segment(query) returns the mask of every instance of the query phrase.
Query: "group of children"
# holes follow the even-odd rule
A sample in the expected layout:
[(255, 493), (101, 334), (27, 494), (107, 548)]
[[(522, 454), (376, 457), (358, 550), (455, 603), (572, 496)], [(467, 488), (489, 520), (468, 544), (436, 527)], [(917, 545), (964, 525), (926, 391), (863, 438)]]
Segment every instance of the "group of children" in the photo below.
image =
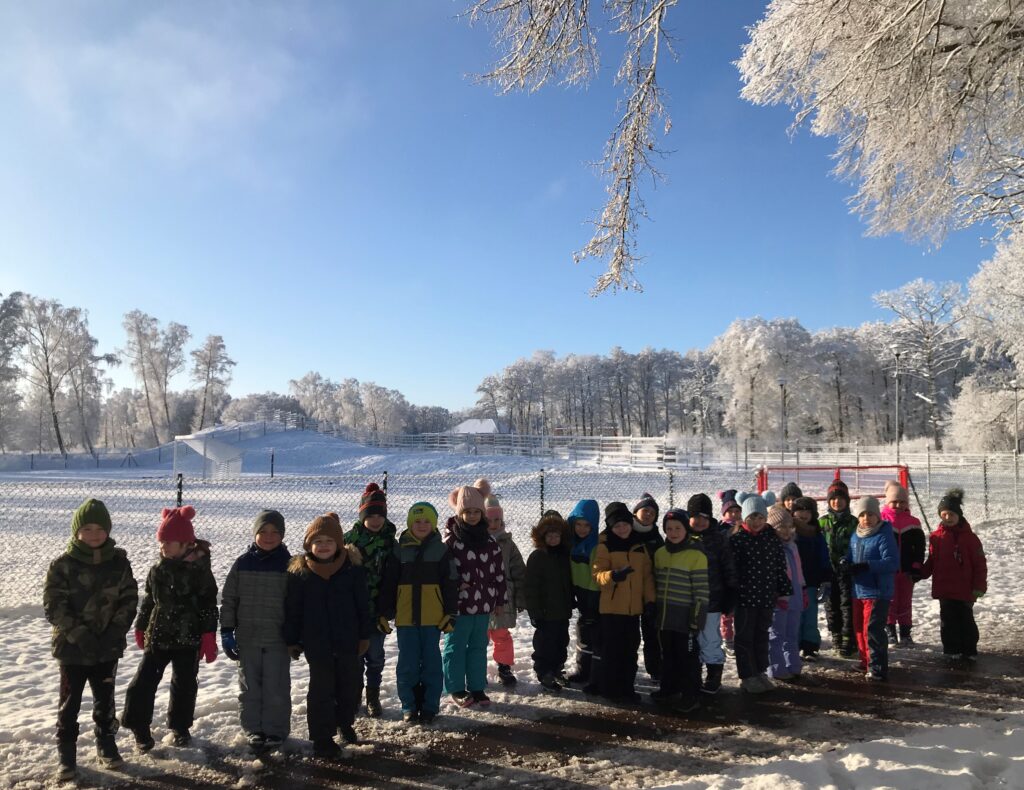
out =
[[(292, 557), (284, 543), (285, 519), (277, 510), (262, 510), (252, 524), (252, 544), (231, 566), (218, 601), (208, 542), (196, 539), (191, 506), (163, 510), (157, 534), (161, 557), (147, 575), (141, 605), (129, 560), (111, 537), (111, 516), (101, 501), (88, 499), (72, 515), (70, 543), (49, 568), (43, 597), (61, 677), (57, 737), (61, 778), (75, 776), (79, 710), (85, 682), (92, 687), (97, 756), (109, 767), (120, 765), (113, 691), (117, 665), (130, 630), (144, 655), (126, 692), (122, 721), (143, 753), (156, 745), (151, 732), (156, 690), (168, 663), (173, 668), (167, 722), (174, 745), (187, 746), (194, 718), (199, 660), (215, 661), (218, 622), (224, 654), (239, 665), (239, 715), (253, 753), (277, 749), (291, 732), (290, 663), (304, 657), (309, 667), (306, 719), (315, 755), (332, 760), (342, 753), (335, 736), (356, 743), (353, 725), (363, 699), (367, 717), (382, 716), (380, 694), (387, 636), (397, 630), (397, 690), (405, 723), (429, 725), (438, 714), (444, 694), (458, 707), (485, 707), (489, 643), (502, 685), (515, 687), (512, 629), (524, 610), (533, 629), (533, 669), (543, 689), (556, 694), (571, 684), (615, 702), (639, 702), (635, 684), (640, 654), (647, 673), (660, 686), (650, 695), (654, 703), (687, 713), (720, 689), (727, 650), (734, 655), (742, 690), (757, 694), (800, 677), (804, 661), (816, 661), (822, 643), (817, 604), (824, 604), (833, 646), (840, 656), (856, 658), (867, 679), (887, 679), (889, 645), (911, 646), (913, 584), (930, 576), (939, 602), (943, 651), (956, 659), (974, 659), (979, 639), (972, 606), (987, 590), (982, 545), (962, 515), (962, 491), (949, 491), (938, 504), (940, 526), (930, 535), (928, 555), (920, 523), (909, 514), (906, 490), (895, 481), (886, 485), (884, 507), (872, 496), (851, 504), (847, 485), (837, 478), (828, 489), (826, 514), (792, 482), (775, 496), (727, 491), (720, 493), (721, 522), (705, 493), (665, 513), (658, 528), (659, 504), (646, 493), (633, 508), (613, 501), (602, 510), (594, 499), (581, 500), (566, 518), (549, 509), (531, 530), (533, 549), (525, 563), (505, 525), (502, 505), (484, 478), (450, 492), (452, 511), (442, 538), (436, 507), (424, 501), (410, 507), (402, 534), (387, 517), (386, 493), (372, 482), (361, 495), (358, 520), (346, 534), (336, 513), (318, 515), (305, 530), (301, 553)], [(573, 610), (577, 614), (575, 670), (565, 676)]]

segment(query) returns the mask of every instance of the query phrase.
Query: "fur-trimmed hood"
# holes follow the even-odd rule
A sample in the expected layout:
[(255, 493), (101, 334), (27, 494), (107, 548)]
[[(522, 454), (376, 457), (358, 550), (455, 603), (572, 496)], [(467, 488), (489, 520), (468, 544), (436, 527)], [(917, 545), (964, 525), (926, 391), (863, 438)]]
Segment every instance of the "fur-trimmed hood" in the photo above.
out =
[(540, 549), (547, 548), (544, 538), (546, 533), (552, 531), (558, 531), (562, 537), (562, 546), (568, 546), (569, 536), (569, 528), (567, 523), (559, 514), (551, 513), (543, 516), (531, 531), (531, 537), (534, 547)]

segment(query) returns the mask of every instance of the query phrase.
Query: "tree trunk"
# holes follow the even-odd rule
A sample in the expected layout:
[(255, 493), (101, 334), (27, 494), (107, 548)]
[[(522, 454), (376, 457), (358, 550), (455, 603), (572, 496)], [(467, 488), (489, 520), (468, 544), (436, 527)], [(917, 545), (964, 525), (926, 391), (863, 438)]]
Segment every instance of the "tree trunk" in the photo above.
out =
[(55, 403), (55, 393), (51, 384), (48, 381), (47, 390), (55, 435), (59, 451), (62, 455), (66, 455), (66, 451), (62, 435), (60, 430), (58, 414)]

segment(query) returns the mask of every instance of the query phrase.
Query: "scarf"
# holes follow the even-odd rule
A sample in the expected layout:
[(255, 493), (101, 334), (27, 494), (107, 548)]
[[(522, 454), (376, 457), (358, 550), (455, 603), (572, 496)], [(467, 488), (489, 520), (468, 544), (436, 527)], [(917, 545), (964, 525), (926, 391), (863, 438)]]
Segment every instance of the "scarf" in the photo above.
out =
[(344, 549), (340, 549), (330, 560), (321, 560), (311, 553), (306, 553), (304, 558), (306, 566), (309, 570), (325, 580), (329, 579), (333, 575), (342, 567), (346, 560), (347, 554)]
[(623, 539), (616, 535), (610, 528), (606, 528), (603, 534), (605, 535), (605, 544), (610, 552), (616, 552), (618, 551), (627, 552), (634, 546), (643, 542), (643, 535), (637, 533), (635, 529), (631, 531), (629, 536)]
[(449, 525), (450, 534), (458, 541), (471, 548), (477, 549), (481, 548), (491, 541), (491, 536), (487, 528), (487, 521), (483, 518), (474, 526), (467, 525), (460, 517), (456, 517)]
[(656, 522), (654, 522), (650, 525), (644, 525), (638, 520), (634, 518), (633, 523), (633, 532), (638, 533), (645, 536), (655, 530)]
[(858, 524), (856, 531), (857, 536), (862, 539), (869, 538), (878, 532), (884, 522), (880, 519), (873, 527), (863, 527)]
[(78, 539), (73, 537), (69, 541), (65, 552), (75, 559), (86, 564), (100, 564), (113, 558), (116, 544), (113, 538), (108, 537), (104, 544), (94, 549)]

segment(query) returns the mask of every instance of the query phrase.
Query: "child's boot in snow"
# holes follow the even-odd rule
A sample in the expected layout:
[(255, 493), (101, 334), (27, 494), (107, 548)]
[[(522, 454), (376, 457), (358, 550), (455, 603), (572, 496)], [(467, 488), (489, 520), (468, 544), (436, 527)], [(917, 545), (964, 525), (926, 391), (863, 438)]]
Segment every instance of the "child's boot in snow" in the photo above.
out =
[(100, 762), (109, 768), (118, 768), (123, 765), (123, 761), (117, 747), (115, 735), (111, 733), (97, 735), (96, 749)]
[(366, 712), (368, 717), (373, 718), (379, 718), (382, 714), (382, 709), (380, 701), (380, 687), (366, 687)]
[(71, 781), (76, 775), (76, 765), (77, 745), (75, 741), (60, 741), (58, 744), (58, 754), (59, 762), (57, 776), (58, 781)]
[(911, 634), (912, 626), (908, 625), (899, 625), (899, 642), (901, 647), (912, 648), (916, 646), (916, 644), (912, 638)]
[(511, 688), (517, 686), (517, 679), (514, 674), (510, 665), (504, 664), (498, 664), (498, 675), (502, 685), (507, 688)]

